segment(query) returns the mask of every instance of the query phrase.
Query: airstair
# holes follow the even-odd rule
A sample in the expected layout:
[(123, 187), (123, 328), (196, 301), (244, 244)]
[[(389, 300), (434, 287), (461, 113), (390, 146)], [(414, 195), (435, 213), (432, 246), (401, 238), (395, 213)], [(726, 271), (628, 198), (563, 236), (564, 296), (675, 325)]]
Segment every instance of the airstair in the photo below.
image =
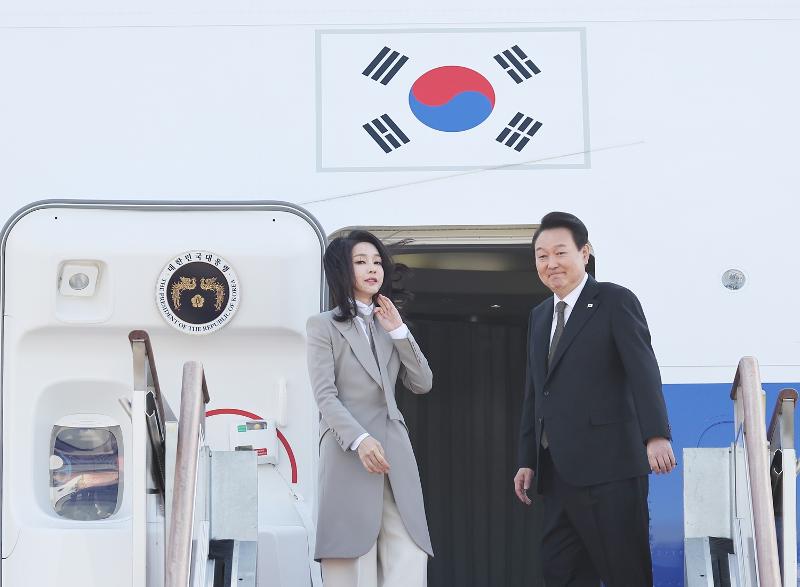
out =
[(260, 585), (322, 587), (319, 569), (312, 559), (313, 539), (308, 512), (298, 503), (293, 504), (304, 521), (303, 527), (279, 522), (270, 524), (267, 515), (259, 510), (259, 487), (271, 483), (270, 499), (291, 502), (292, 492), (289, 486), (281, 487), (280, 476), (270, 467), (259, 466), (255, 450), (212, 450), (206, 440), (206, 405), (210, 399), (202, 364), (192, 361), (184, 363), (179, 418), (175, 415), (161, 392), (149, 337), (145, 331), (132, 331), (130, 335), (134, 367), (134, 393), (128, 406), (134, 431), (133, 462), (133, 585), (139, 587), (256, 587)]
[(685, 585), (689, 587), (729, 586), (734, 587), (797, 587), (796, 483), (797, 465), (794, 440), (794, 412), (797, 399), (797, 390), (785, 389), (779, 393), (768, 427), (765, 418), (765, 394), (762, 388), (758, 364), (755, 358), (745, 357), (740, 361), (731, 392), (734, 410), (734, 440), (730, 447), (684, 449), (684, 495)]

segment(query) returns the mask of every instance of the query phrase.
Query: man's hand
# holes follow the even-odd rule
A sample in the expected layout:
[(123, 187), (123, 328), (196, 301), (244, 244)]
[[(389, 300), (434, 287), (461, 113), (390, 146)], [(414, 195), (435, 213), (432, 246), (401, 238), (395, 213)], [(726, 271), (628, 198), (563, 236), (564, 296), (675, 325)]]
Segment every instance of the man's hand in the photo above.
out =
[(677, 465), (677, 463), (669, 440), (662, 437), (653, 437), (648, 440), (646, 447), (648, 459), (652, 472), (659, 474), (663, 474), (670, 473)]
[(516, 495), (523, 504), (528, 505), (532, 504), (532, 500), (528, 497), (527, 492), (530, 489), (534, 473), (533, 469), (529, 468), (520, 468), (514, 478), (514, 486)]
[(359, 444), (357, 449), (358, 455), (363, 465), (368, 472), (378, 474), (383, 474), (388, 473), (390, 467), (381, 444), (372, 436), (368, 436)]

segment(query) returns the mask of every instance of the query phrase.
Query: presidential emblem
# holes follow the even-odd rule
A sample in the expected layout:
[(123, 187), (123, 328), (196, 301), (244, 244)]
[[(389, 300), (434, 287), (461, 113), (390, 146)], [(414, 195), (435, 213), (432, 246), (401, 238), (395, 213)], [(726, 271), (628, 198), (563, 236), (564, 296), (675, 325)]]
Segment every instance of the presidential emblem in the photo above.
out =
[(185, 333), (198, 335), (214, 333), (228, 323), (238, 309), (240, 297), (238, 278), (231, 265), (218, 255), (207, 251), (188, 251), (169, 261), (158, 279), (156, 290), (156, 297), (160, 313), (171, 326)]

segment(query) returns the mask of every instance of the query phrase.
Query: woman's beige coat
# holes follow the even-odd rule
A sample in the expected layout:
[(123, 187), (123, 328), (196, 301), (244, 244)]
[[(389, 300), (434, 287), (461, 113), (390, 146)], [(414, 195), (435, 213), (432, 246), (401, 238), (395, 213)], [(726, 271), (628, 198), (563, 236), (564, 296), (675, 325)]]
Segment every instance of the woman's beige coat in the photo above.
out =
[(349, 448), (361, 434), (368, 433), (382, 444), (390, 466), (389, 479), (399, 511), (410, 535), (417, 545), (429, 555), (433, 554), (428, 530), (418, 469), (404, 420), (395, 402), (395, 383), (399, 374), (405, 386), (415, 393), (427, 393), (432, 387), (432, 373), (425, 357), (411, 334), (405, 339), (394, 340), (375, 322), (375, 345), (380, 366), (379, 370), (366, 335), (354, 321), (335, 322), (334, 310), (310, 317), (307, 323), (308, 349), (308, 366), (312, 387), (321, 415), (319, 427), (319, 498), (315, 558), (356, 558), (368, 552), (375, 543), (381, 526), (384, 475), (367, 473), (356, 453)]

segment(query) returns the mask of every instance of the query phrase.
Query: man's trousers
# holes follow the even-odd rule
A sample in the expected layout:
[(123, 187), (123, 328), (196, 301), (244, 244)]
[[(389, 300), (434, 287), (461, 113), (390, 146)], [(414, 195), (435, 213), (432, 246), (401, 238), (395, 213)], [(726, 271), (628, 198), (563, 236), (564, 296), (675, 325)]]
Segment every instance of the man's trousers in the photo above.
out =
[(643, 476), (583, 487), (572, 486), (561, 478), (550, 457), (549, 450), (542, 449), (540, 467), (543, 508), (542, 563), (546, 587), (599, 587), (601, 580), (606, 587), (651, 587), (653, 583), (651, 555), (649, 545), (648, 476)]

